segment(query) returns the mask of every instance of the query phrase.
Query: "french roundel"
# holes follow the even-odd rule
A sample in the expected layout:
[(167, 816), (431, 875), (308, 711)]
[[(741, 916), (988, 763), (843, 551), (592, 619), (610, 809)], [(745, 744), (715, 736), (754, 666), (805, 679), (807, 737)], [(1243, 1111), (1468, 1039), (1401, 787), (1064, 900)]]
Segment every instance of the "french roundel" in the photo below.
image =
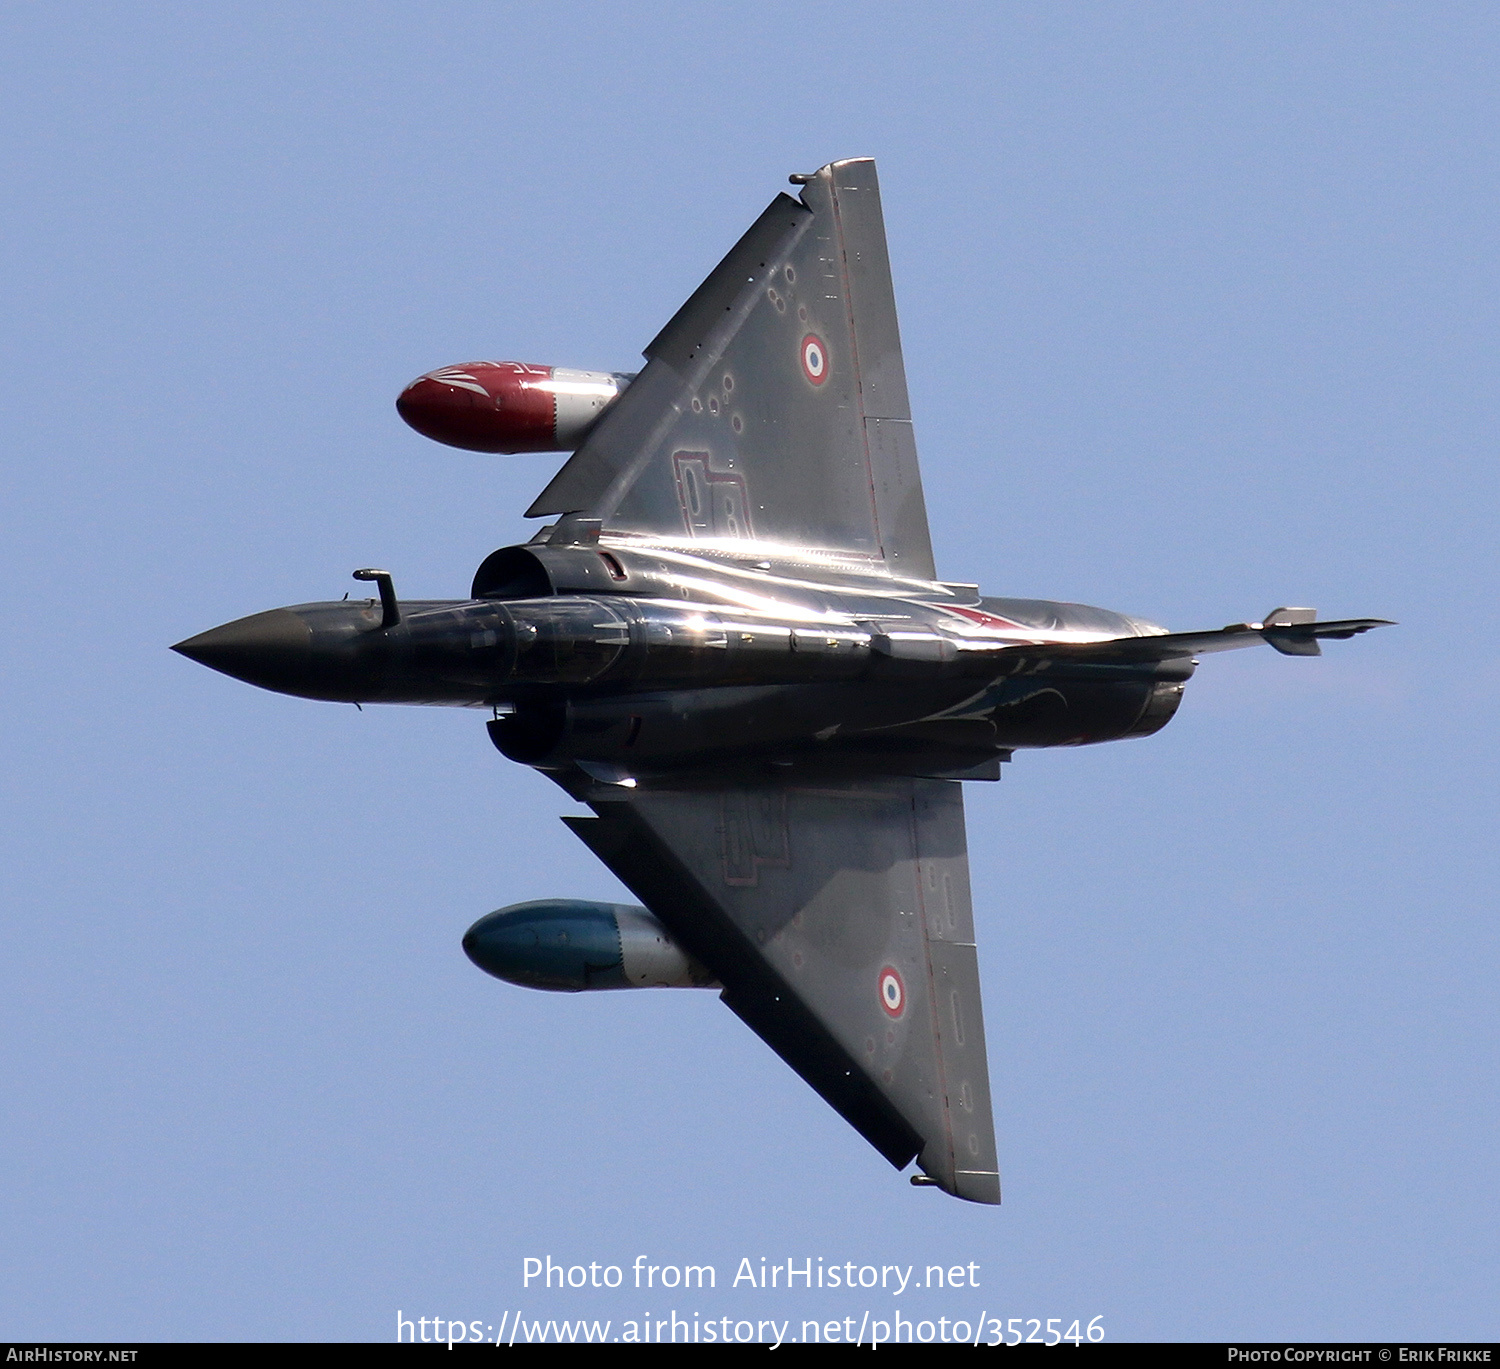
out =
[(828, 357), (826, 348), (821, 338), (814, 334), (807, 334), (801, 344), (801, 362), (806, 378), (815, 386), (821, 386), (827, 378), (828, 370)]
[(879, 994), (882, 1008), (891, 1018), (898, 1018), (903, 1015), (905, 1006), (905, 992), (904, 983), (899, 973), (894, 967), (887, 965), (881, 970), (879, 978)]

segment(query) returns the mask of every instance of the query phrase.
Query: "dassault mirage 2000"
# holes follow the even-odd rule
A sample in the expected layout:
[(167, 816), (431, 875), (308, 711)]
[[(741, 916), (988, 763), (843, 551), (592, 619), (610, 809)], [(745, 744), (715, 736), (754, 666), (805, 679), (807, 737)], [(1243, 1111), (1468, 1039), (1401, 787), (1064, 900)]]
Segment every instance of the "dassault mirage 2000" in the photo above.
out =
[(325, 701), (467, 705), (492, 711), (488, 734), (504, 756), (539, 769), (595, 814), (563, 820), (645, 906), (550, 900), (501, 909), (471, 927), (463, 946), (477, 966), (512, 983), (557, 990), (708, 986), (894, 1166), (920, 1165), (912, 1180), (982, 1204), (1000, 1201), (960, 782), (994, 780), (1015, 749), (1078, 745), (1153, 734), (1171, 719), (1200, 654), (1263, 643), (1289, 655), (1319, 655), (1319, 639), (1352, 637), (1382, 620), (1317, 621), (1313, 609), (1285, 608), (1215, 631), (1175, 633), (1133, 616), (1074, 604), (982, 597), (974, 585), (938, 581), (919, 475), (874, 162), (849, 159), (791, 179), (801, 197), (780, 194), (650, 344), (638, 375), (489, 362), (443, 368), (413, 381), (397, 402), (407, 423), (436, 440), (479, 451), (575, 451), (527, 512), (553, 519), (526, 544), (498, 549), (480, 564), (466, 600), (400, 602), (386, 570), (356, 570), (379, 597), (273, 609), (200, 634), (175, 647), (189, 658), (264, 688)]

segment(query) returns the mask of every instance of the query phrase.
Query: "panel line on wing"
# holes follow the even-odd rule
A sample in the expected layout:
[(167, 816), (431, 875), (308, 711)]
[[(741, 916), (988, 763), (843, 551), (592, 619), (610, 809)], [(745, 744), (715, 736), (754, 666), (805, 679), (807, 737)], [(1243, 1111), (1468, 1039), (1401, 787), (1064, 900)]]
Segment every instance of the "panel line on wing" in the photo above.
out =
[(830, 195), (838, 244), (840, 267), (858, 414), (859, 432), (864, 454), (864, 464), (872, 518), (880, 556), (885, 560), (886, 552), (880, 517), (865, 405), (853, 295), (848, 264), (848, 252), (838, 185), (830, 182)]
[[(942, 1046), (943, 1034), (938, 1005), (939, 993), (932, 961), (932, 939), (923, 884), (923, 852), (920, 837), (917, 791), (913, 785), (909, 808), (909, 819), (916, 877), (914, 881), (923, 934), (922, 938), (925, 968), (928, 982), (928, 1004), (936, 1050), (935, 1057), (942, 1104), (940, 1112), (947, 1163), (941, 1167), (945, 1170), (954, 1170), (957, 1166), (952, 1123), (952, 1100), (947, 1075), (947, 1064)], [(931, 1169), (930, 1163), (923, 1167)]]

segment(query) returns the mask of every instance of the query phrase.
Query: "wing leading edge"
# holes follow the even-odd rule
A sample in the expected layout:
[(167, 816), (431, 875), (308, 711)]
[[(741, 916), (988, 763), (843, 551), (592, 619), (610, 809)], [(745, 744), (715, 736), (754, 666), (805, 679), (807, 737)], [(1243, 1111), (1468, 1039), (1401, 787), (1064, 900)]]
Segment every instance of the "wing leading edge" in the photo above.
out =
[(828, 785), (633, 792), (593, 804), (597, 817), (564, 820), (724, 986), (724, 1001), (897, 1169), (916, 1159), (931, 1180), (951, 1194), (981, 1203), (1000, 1202), (960, 784), (937, 780), (892, 779)]
[(757, 544), (849, 560), (901, 577), (931, 581), (935, 572), (911, 423), (878, 184), (873, 160), (859, 159), (829, 164), (807, 180), (800, 201), (780, 194), (645, 350), (647, 365), (527, 512), (531, 516), (575, 513), (602, 520), (607, 533), (749, 551)]

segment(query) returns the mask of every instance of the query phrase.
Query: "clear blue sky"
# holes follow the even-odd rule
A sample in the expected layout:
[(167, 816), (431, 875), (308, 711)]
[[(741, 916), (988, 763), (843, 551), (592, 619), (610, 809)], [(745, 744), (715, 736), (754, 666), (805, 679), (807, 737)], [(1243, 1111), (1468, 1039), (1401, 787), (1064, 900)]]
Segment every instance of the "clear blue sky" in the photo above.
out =
[[(0, 21), (3, 288), (0, 771), (4, 954), (0, 959), (0, 1338), (390, 1338), (397, 1313), (496, 1323), (507, 1308), (556, 1317), (914, 1315), (1101, 1318), (1111, 1338), (1494, 1338), (1500, 1334), (1497, 1188), (1496, 411), (1500, 17), (1481, 4), (9, 5)], [(792, 172), (854, 154), (878, 158), (938, 568), (996, 593), (1085, 600), (1188, 629), (1253, 618), (1283, 602), (1402, 621), (1309, 662), (1253, 651), (1205, 661), (1171, 727), (1151, 740), (1019, 757), (1000, 785), (968, 787), (970, 844), (1005, 1206), (993, 1211), (910, 1188), (707, 992), (548, 996), (492, 982), (463, 958), (459, 936), (484, 911), (530, 897), (625, 895), (558, 821), (567, 797), (493, 751), (475, 713), (319, 705), (258, 692), (171, 655), (170, 642), (260, 608), (343, 595), (355, 566), (388, 565), (405, 596), (459, 596), (487, 552), (530, 534), (521, 512), (556, 463), (460, 454), (419, 439), (393, 413), (400, 386), (435, 365), (484, 357), (633, 370), (640, 349)], [(977, 1262), (981, 1289), (884, 1296), (724, 1289), (742, 1256), (879, 1265)], [(523, 1291), (525, 1256), (568, 1263), (715, 1263), (721, 1288), (680, 1297)]]

